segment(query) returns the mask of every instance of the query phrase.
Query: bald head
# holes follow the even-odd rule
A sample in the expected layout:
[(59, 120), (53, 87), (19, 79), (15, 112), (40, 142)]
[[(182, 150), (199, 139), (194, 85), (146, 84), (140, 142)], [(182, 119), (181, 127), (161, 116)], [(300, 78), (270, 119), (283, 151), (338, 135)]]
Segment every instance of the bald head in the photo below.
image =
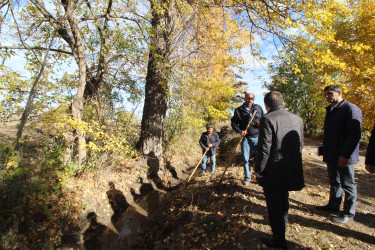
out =
[(254, 94), (250, 93), (247, 93), (244, 98), (245, 106), (247, 107), (251, 107), (253, 105), (255, 98)]

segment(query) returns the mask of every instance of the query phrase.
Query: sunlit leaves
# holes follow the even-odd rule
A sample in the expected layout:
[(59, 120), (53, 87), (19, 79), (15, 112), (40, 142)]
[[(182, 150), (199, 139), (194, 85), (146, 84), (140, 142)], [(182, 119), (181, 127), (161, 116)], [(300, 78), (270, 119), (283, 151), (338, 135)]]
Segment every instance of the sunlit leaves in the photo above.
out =
[(316, 134), (322, 127), (324, 108), (327, 104), (323, 98), (319, 80), (314, 73), (311, 67), (298, 59), (291, 49), (284, 54), (274, 58), (275, 63), (269, 65), (269, 71), (272, 78), (272, 82), (264, 85), (270, 90), (279, 91), (283, 94), (286, 108), (292, 112), (300, 115), (304, 122), (304, 129), (307, 134)]
[(360, 107), (363, 112), (363, 127), (369, 129), (373, 126), (373, 121), (375, 117), (371, 107), (375, 106), (374, 99), (375, 77), (375, 59), (373, 51), (375, 44), (375, 21), (374, 2), (365, 0), (361, 1), (354, 0), (343, 3), (332, 1), (328, 1), (322, 2), (314, 6), (307, 12), (304, 24), (308, 27), (307, 30), (311, 39), (301, 39), (297, 37), (299, 47), (300, 51), (299, 58), (309, 64), (323, 85), (334, 84), (339, 84), (343, 86), (345, 91), (344, 97)]

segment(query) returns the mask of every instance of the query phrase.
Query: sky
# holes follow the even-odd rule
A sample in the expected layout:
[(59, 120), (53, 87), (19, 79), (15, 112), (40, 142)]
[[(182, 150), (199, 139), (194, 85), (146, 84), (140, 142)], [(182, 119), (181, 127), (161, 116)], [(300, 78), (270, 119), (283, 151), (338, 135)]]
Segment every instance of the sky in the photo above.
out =
[(247, 92), (255, 94), (255, 99), (254, 103), (261, 105), (264, 110), (265, 110), (263, 99), (265, 93), (269, 92), (263, 85), (265, 80), (268, 84), (271, 80), (267, 72), (268, 64), (274, 60), (271, 58), (277, 54), (276, 47), (272, 44), (268, 44), (261, 41), (257, 41), (261, 44), (261, 56), (267, 59), (262, 63), (255, 60), (247, 51), (249, 48), (244, 49), (242, 52), (244, 56), (245, 65), (244, 66), (247, 70), (244, 72), (237, 73), (242, 77), (243, 81), (248, 83)]

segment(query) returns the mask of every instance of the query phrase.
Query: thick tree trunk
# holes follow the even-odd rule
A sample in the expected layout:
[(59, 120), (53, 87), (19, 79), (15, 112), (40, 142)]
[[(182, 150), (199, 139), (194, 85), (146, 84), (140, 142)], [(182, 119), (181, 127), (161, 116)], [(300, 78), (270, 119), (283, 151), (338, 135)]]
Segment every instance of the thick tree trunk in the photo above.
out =
[(148, 156), (148, 165), (150, 169), (150, 176), (156, 176), (161, 174), (162, 158), (163, 148), (162, 148), (164, 120), (166, 115), (168, 96), (168, 77), (170, 73), (169, 61), (170, 53), (170, 39), (169, 35), (170, 23), (170, 18), (169, 14), (170, 0), (158, 0), (156, 1), (150, 1), (152, 10), (152, 22), (153, 34), (151, 38), (151, 42), (147, 72), (146, 81), (144, 106), (141, 127), (141, 134), (139, 142), (140, 149), (145, 156)]

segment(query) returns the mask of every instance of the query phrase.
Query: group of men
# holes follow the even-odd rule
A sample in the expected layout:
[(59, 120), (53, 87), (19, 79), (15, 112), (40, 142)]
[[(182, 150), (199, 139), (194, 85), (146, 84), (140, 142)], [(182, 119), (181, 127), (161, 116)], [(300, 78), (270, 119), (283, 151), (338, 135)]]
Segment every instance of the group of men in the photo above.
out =
[[(261, 239), (268, 247), (287, 248), (287, 242), (285, 238), (285, 233), (288, 219), (289, 201), (289, 191), (299, 191), (305, 186), (304, 181), (302, 161), (303, 133), (303, 123), (300, 117), (284, 109), (284, 102), (282, 94), (276, 91), (271, 91), (264, 96), (264, 104), (267, 112), (265, 115), (260, 105), (254, 104), (255, 96), (251, 93), (246, 94), (242, 105), (235, 110), (231, 122), (232, 127), (242, 138), (241, 144), (244, 172), (244, 185), (249, 185), (251, 178), (249, 163), (251, 152), (254, 151), (255, 159), (254, 174), (259, 185), (263, 187), (271, 229), (273, 234), (272, 238)], [(319, 151), (327, 165), (328, 174), (330, 185), (330, 194), (328, 204), (321, 206), (316, 206), (317, 210), (333, 212), (339, 212), (341, 202), (344, 196), (343, 209), (339, 216), (332, 219), (333, 223), (345, 224), (353, 220), (355, 213), (357, 193), (354, 175), (355, 164), (359, 161), (359, 144), (361, 137), (361, 128), (362, 112), (357, 106), (344, 99), (342, 88), (338, 85), (329, 85), (324, 90), (324, 95), (329, 105), (326, 110), (323, 145)], [(211, 158), (212, 173), (215, 171), (215, 156), (216, 148), (220, 143), (219, 137), (211, 125), (202, 135), (200, 143), (205, 155), (202, 166), (202, 173), (205, 173), (207, 160)], [(365, 165), (368, 172), (375, 173), (375, 126), (374, 126), (367, 150)]]

